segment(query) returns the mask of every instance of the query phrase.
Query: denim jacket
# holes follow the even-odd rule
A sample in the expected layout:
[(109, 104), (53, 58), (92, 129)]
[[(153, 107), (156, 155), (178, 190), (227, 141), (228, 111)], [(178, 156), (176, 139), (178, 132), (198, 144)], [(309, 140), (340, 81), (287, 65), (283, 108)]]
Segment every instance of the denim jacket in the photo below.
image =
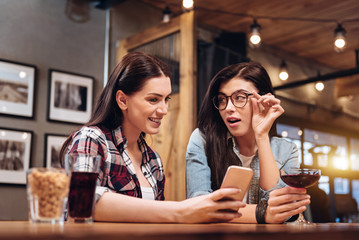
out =
[[(205, 152), (205, 139), (203, 133), (202, 134), (198, 128), (193, 131), (188, 144), (186, 156), (186, 182), (187, 198), (191, 198), (196, 196), (203, 195), (213, 192), (211, 185), (211, 173)], [(298, 156), (298, 150), (295, 144), (287, 140), (273, 136), (270, 141), (271, 148), (277, 165), (278, 169), (282, 168), (284, 171), (287, 169), (299, 167)], [(256, 153), (250, 165), (254, 172), (248, 191), (248, 204), (257, 204), (261, 198), (268, 199), (270, 191), (287, 186), (280, 178), (275, 188), (266, 191), (261, 188), (259, 182), (260, 175), (258, 153)], [(238, 158), (238, 165), (243, 166), (239, 155), (239, 150), (232, 136), (231, 136), (233, 143), (233, 150)]]

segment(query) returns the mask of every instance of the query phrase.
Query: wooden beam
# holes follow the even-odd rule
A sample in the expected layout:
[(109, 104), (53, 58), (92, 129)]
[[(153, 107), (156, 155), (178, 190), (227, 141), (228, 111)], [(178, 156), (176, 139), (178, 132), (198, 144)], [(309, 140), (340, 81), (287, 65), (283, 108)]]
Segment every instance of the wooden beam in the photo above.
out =
[(167, 23), (162, 23), (158, 25), (148, 29), (144, 31), (126, 39), (123, 44), (124, 44), (124, 48), (130, 50), (138, 47), (153, 41), (158, 40), (158, 39), (169, 35), (179, 31), (179, 23), (180, 19), (178, 16), (177, 18), (171, 19), (171, 21)]
[(333, 80), (337, 78), (349, 76), (357, 74), (359, 74), (359, 68), (354, 68), (352, 69), (344, 70), (327, 74), (314, 77), (306, 79), (294, 81), (289, 83), (274, 87), (274, 90), (280, 90), (297, 87), (307, 84), (312, 83), (319, 81), (324, 81)]

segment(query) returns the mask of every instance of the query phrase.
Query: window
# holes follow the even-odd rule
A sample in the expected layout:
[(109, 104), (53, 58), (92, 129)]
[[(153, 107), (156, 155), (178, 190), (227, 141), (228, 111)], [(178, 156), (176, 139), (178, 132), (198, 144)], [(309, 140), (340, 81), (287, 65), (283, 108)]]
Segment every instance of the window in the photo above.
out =
[(351, 156), (350, 154), (351, 164), (351, 169), (354, 170), (359, 171), (359, 139), (351, 139), (350, 142)]
[(328, 196), (330, 192), (329, 180), (329, 177), (327, 176), (323, 176), (323, 174), (319, 180), (319, 182), (318, 187), (324, 191), (325, 191), (325, 192)]
[(345, 178), (334, 178), (334, 193), (337, 194), (349, 194), (349, 179)]
[[(304, 165), (312, 166), (315, 160), (319, 167), (332, 167), (343, 170), (347, 170), (349, 166), (348, 156), (347, 151), (347, 145), (346, 138), (342, 136), (308, 129), (304, 129)], [(332, 158), (332, 164), (330, 162)]]
[(282, 124), (277, 124), (277, 131), (280, 136), (292, 142), (297, 146), (299, 154), (298, 158), (299, 160), (300, 165), (301, 164), (302, 156), (301, 145), (301, 140), (302, 130), (298, 127)]
[[(351, 198), (355, 199), (359, 210), (359, 181), (358, 177), (359, 171), (359, 137), (353, 138), (349, 136), (342, 135), (341, 133), (335, 134), (306, 128), (306, 126), (300, 127), (282, 124), (277, 124), (278, 134), (282, 137), (288, 139), (297, 145), (300, 153), (300, 159), (302, 168), (316, 168), (321, 169), (323, 174), (319, 180), (318, 187), (329, 196), (330, 204), (334, 210), (333, 204), (338, 204), (337, 200), (347, 198)], [(342, 214), (343, 207), (335, 210), (337, 214)]]
[(352, 180), (352, 190), (353, 198), (357, 200), (356, 201), (358, 205), (358, 211), (359, 209), (359, 180)]

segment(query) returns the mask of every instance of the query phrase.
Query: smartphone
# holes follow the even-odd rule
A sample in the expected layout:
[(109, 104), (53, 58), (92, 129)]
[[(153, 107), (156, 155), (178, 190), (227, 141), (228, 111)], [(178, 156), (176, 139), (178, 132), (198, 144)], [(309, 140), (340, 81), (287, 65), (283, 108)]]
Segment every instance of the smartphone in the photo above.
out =
[(242, 201), (249, 187), (251, 180), (253, 176), (253, 171), (251, 168), (247, 168), (233, 165), (228, 167), (227, 171), (221, 185), (221, 188), (238, 188), (242, 190), (239, 194), (233, 195), (232, 199), (238, 200)]

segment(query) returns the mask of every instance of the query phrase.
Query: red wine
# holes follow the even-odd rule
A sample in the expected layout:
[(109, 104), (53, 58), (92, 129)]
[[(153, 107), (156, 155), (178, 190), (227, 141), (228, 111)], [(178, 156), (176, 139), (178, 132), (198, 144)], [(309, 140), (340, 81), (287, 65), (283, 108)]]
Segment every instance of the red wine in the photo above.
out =
[(94, 199), (95, 194), (96, 182), (98, 175), (98, 173), (90, 172), (72, 172), (68, 202), (68, 213), (70, 217), (77, 218), (88, 218), (92, 216), (93, 205)]
[(299, 173), (301, 174), (286, 175), (282, 175), (281, 178), (284, 182), (290, 186), (298, 188), (304, 188), (309, 187), (313, 185), (319, 180), (320, 176), (319, 174), (309, 174)]

